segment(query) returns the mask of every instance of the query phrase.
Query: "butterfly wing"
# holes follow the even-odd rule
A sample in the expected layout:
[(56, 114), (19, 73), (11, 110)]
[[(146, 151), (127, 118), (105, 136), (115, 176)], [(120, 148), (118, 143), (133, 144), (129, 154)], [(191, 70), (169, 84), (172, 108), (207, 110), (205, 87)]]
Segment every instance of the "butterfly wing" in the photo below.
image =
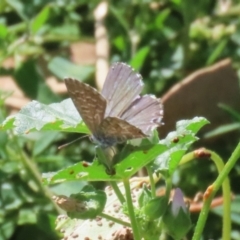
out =
[(108, 117), (104, 119), (99, 127), (97, 136), (100, 136), (102, 142), (106, 145), (110, 146), (114, 145), (118, 143), (124, 142), (131, 139), (142, 138), (147, 137), (140, 129), (136, 127), (121, 119), (114, 117)]
[(122, 63), (114, 63), (110, 68), (107, 76), (102, 90), (102, 94), (107, 101), (107, 106), (105, 114), (105, 117), (111, 116), (112, 117), (119, 117), (129, 106), (138, 96), (141, 92), (143, 88), (143, 84), (141, 75), (133, 71), (131, 67), (126, 64)]
[(146, 95), (139, 97), (132, 102), (131, 104), (120, 117), (124, 120), (129, 122), (130, 124), (135, 126), (142, 130), (145, 134), (149, 134), (152, 130), (160, 125), (163, 115), (163, 106), (160, 99), (155, 98), (155, 96), (151, 95)]
[(104, 117), (104, 115), (106, 107), (106, 101), (103, 96), (90, 86), (75, 79), (70, 78), (66, 78), (65, 81), (66, 86), (69, 94), (75, 106), (83, 120), (92, 133), (95, 134)]

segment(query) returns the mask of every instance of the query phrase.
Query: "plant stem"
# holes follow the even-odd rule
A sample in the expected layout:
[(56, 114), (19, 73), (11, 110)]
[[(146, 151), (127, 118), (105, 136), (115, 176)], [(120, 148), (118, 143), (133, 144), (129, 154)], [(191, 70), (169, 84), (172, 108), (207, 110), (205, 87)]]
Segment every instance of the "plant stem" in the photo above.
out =
[(156, 191), (155, 182), (154, 180), (152, 171), (149, 165), (147, 165), (146, 168), (149, 178), (151, 187), (151, 193), (153, 198), (157, 197), (156, 196)]
[(185, 0), (181, 2), (181, 8), (183, 17), (184, 25), (182, 33), (182, 43), (184, 56), (183, 63), (185, 68), (186, 68), (188, 63), (189, 57), (189, 51), (190, 53), (189, 45), (190, 41), (189, 38), (189, 34), (191, 21), (189, 11), (189, 6), (188, 1)]
[(179, 164), (180, 165), (184, 164), (195, 159), (196, 157), (194, 153), (194, 151), (193, 151), (191, 152), (190, 152), (184, 155), (181, 160)]
[[(201, 239), (202, 232), (205, 225), (205, 224), (208, 214), (211, 204), (212, 199), (223, 183), (227, 178), (229, 173), (236, 163), (237, 161), (240, 157), (240, 144), (239, 142), (236, 148), (227, 162), (217, 178), (211, 187), (211, 190), (209, 196), (205, 199), (203, 207), (198, 220), (192, 240), (197, 240)], [(223, 235), (224, 233), (223, 239), (226, 240), (230, 239), (229, 233), (227, 232), (231, 229), (227, 227), (225, 228)], [(216, 157), (214, 154), (214, 158), (217, 159)], [(230, 220), (231, 219), (227, 220), (230, 221)]]
[(61, 212), (59, 208), (58, 208), (56, 204), (52, 199), (52, 195), (48, 187), (43, 186), (41, 176), (36, 166), (27, 156), (23, 151), (19, 145), (18, 140), (17, 138), (16, 140), (16, 136), (13, 136), (13, 139), (15, 143), (20, 159), (20, 160), (31, 176), (34, 181), (38, 187), (38, 190), (40, 190), (42, 194), (43, 195), (50, 199), (50, 200), (54, 206), (57, 212), (59, 213)]
[(98, 157), (99, 162), (104, 165), (107, 169), (107, 170), (111, 171), (112, 167), (112, 163), (110, 158), (106, 156), (105, 152), (104, 151), (101, 147), (97, 146), (96, 149), (96, 153)]
[(169, 179), (166, 179), (166, 191), (165, 195), (168, 200), (170, 197), (170, 195), (172, 187), (172, 183), (171, 178), (167, 178)]
[(122, 205), (125, 201), (126, 203), (126, 201), (116, 182), (114, 181), (113, 181), (109, 182), (109, 183), (113, 189), (116, 195), (121, 203)]
[(121, 220), (113, 217), (107, 214), (103, 213), (99, 214), (99, 216), (100, 216), (111, 221), (115, 222), (124, 226), (131, 227), (131, 224), (127, 222)]
[[(98, 159), (110, 172), (113, 168), (112, 163), (112, 159), (109, 158), (109, 156), (107, 156), (101, 147), (96, 147), (96, 151), (98, 158)], [(118, 186), (116, 182), (112, 181), (108, 184), (110, 184), (119, 200), (122, 204), (125, 202), (125, 199)]]
[[(228, 176), (226, 176), (226, 178), (222, 184), (223, 198), (223, 222), (222, 235), (222, 239), (226, 239), (226, 240), (230, 239), (231, 229), (231, 195), (230, 182)], [(212, 160), (213, 160), (216, 165), (219, 174), (220, 174), (224, 167), (224, 163), (222, 159), (214, 152), (210, 151)]]
[(128, 177), (127, 179), (123, 179), (124, 187), (125, 189), (126, 201), (128, 209), (129, 217), (131, 222), (132, 230), (133, 230), (134, 240), (141, 240), (141, 238), (137, 221), (135, 215), (134, 208), (131, 196), (131, 191)]

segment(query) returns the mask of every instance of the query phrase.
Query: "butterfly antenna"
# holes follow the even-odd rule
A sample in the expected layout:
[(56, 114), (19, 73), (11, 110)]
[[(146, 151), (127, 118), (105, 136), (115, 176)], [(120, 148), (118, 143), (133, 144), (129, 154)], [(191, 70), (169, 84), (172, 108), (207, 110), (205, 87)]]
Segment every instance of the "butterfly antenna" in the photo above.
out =
[(62, 145), (58, 147), (59, 150), (72, 144), (73, 143), (77, 142), (77, 141), (86, 137), (88, 137), (88, 135), (84, 135), (86, 136), (82, 136), (68, 143)]

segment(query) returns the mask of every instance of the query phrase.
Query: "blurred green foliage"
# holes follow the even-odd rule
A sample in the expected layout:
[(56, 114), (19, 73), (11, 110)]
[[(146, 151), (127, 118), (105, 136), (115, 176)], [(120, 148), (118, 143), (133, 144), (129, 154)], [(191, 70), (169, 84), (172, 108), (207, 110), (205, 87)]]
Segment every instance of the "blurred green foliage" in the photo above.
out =
[[(108, 33), (111, 52), (110, 61), (120, 61), (127, 62), (140, 71), (146, 84), (145, 91), (161, 95), (175, 83), (195, 70), (210, 65), (219, 60), (231, 56), (235, 70), (240, 74), (240, 64), (239, 60), (240, 50), (240, 1), (202, 1), (178, 0), (166, 1), (137, 0), (125, 1), (108, 1), (109, 8), (105, 23)], [(46, 104), (60, 101), (64, 97), (55, 95), (45, 82), (46, 76), (53, 73), (61, 82), (64, 76), (76, 77), (88, 82), (93, 80), (94, 66), (84, 65), (78, 66), (70, 61), (69, 46), (72, 42), (81, 41), (95, 42), (94, 33), (94, 21), (93, 12), (100, 1), (72, 0), (37, 1), (3, 0), (0, 4), (0, 76), (10, 75), (29, 98), (34, 99)], [(54, 230), (54, 222), (58, 213), (54, 206), (49, 199), (48, 189), (41, 187), (40, 173), (58, 170), (82, 159), (92, 160), (95, 153), (93, 144), (84, 139), (79, 143), (58, 152), (57, 147), (68, 141), (63, 133), (49, 132), (37, 132), (22, 136), (17, 136), (10, 132), (0, 131), (0, 240), (11, 239), (58, 239)], [(176, 177), (181, 176), (181, 183), (176, 182), (189, 193), (193, 194), (196, 188), (203, 191), (216, 175), (216, 170), (205, 163), (195, 163), (181, 168)], [(205, 232), (204, 239), (217, 239), (220, 235), (221, 219), (212, 214), (209, 221), (215, 224), (207, 225)], [(9, 111), (3, 106), (8, 93), (0, 91), (0, 119), (1, 123), (7, 116)], [(80, 183), (58, 186), (51, 190), (58, 192), (73, 192), (81, 187)], [(239, 181), (240, 169), (237, 165), (231, 177), (235, 182)], [(5, 67), (4, 62), (10, 58), (14, 59), (14, 67)], [(184, 170), (195, 174), (180, 174)], [(77, 137), (70, 135), (71, 140)], [(239, 220), (236, 225), (239, 229)], [(236, 230), (233, 235), (233, 240), (236, 234)], [(235, 188), (237, 194), (240, 190)]]

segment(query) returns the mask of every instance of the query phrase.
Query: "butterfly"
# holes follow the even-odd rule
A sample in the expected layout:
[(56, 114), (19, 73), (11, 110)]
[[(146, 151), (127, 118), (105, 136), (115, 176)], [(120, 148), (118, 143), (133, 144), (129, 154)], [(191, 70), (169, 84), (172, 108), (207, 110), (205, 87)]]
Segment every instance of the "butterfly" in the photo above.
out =
[(161, 122), (163, 114), (163, 108), (160, 100), (151, 95), (139, 96), (144, 86), (141, 75), (135, 72), (131, 67), (124, 63), (118, 62), (111, 66), (107, 76), (101, 93), (89, 85), (72, 78), (65, 78), (65, 83), (69, 94), (77, 110), (92, 134), (91, 138), (98, 145), (104, 148), (113, 146), (119, 143), (122, 143), (128, 140), (148, 137), (152, 130), (159, 126)]

